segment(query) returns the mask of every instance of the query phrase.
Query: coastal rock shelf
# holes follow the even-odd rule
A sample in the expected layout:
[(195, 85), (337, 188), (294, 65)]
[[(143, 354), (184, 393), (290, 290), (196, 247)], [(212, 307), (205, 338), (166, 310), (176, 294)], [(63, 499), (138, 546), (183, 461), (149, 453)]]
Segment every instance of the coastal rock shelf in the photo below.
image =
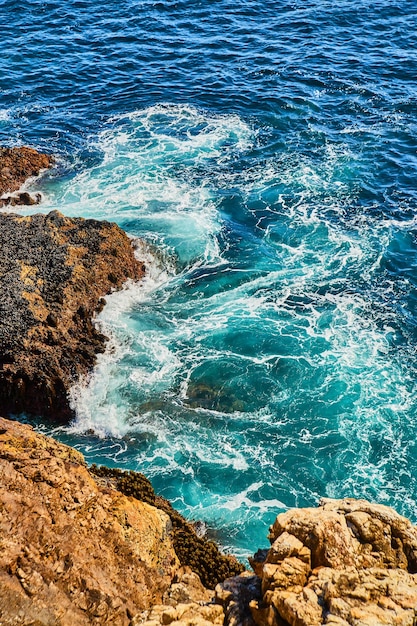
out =
[(106, 338), (96, 330), (91, 320), (94, 314), (103, 304), (102, 296), (120, 287), (129, 278), (138, 280), (144, 276), (145, 267), (136, 260), (130, 239), (117, 225), (106, 222), (65, 217), (55, 210), (47, 215), (39, 214), (26, 217), (4, 213), (0, 215), (0, 411), (5, 414), (25, 412), (51, 417), (56, 421), (66, 421), (72, 416), (67, 397), (69, 387), (91, 368), (95, 361), (97, 352), (103, 352)]
[[(103, 351), (106, 339), (93, 325), (92, 318), (103, 305), (103, 296), (121, 287), (128, 278), (139, 280), (144, 276), (145, 267), (135, 257), (130, 239), (116, 224), (79, 218), (69, 219), (55, 210), (47, 215), (40, 214), (26, 217), (5, 213), (0, 213), (0, 411), (4, 414), (17, 414), (24, 412), (52, 418), (61, 423), (72, 417), (68, 399), (69, 388), (94, 365), (97, 353)], [(0, 149), (0, 205), (35, 204), (41, 200), (39, 193), (34, 197), (25, 191), (15, 193), (27, 179), (38, 174), (53, 164), (54, 158), (28, 147), (4, 148)]]
[(31, 205), (39, 203), (41, 199), (41, 194), (31, 194), (26, 191), (17, 191), (27, 179), (38, 175), (44, 169), (51, 167), (54, 161), (52, 156), (40, 153), (29, 147), (16, 147), (10, 148), (0, 147), (0, 206), (7, 205)]

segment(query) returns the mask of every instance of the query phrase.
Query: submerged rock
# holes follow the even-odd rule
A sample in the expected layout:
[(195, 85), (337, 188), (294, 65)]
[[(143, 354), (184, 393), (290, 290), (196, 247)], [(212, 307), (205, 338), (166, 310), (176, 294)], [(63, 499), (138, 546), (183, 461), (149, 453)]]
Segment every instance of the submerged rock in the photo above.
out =
[(41, 194), (31, 194), (26, 191), (18, 192), (19, 189), (28, 178), (39, 175), (42, 170), (51, 167), (53, 163), (53, 157), (38, 152), (32, 148), (26, 147), (20, 147), (8, 148), (2, 147), (0, 150), (0, 206), (5, 205), (32, 205), (41, 202)]
[[(235, 593), (229, 602), (235, 610), (230, 624), (255, 624), (259, 626), (319, 626), (323, 624), (332, 624), (340, 626), (414, 626), (417, 622), (417, 527), (388, 507), (354, 499), (334, 500), (324, 499), (318, 508), (296, 509), (279, 515), (271, 528), (270, 539), (272, 546), (266, 553), (259, 552), (252, 563), (260, 582), (261, 598), (255, 596), (235, 614), (239, 606)], [(225, 588), (230, 582), (219, 587), (217, 594), (224, 602)], [(238, 588), (241, 577), (237, 577), (233, 585)], [(227, 601), (225, 607), (226, 616), (230, 611)]]
[(104, 350), (106, 338), (93, 326), (91, 318), (103, 305), (102, 297), (123, 284), (127, 278), (140, 279), (144, 273), (144, 266), (136, 260), (129, 238), (117, 225), (89, 219), (68, 218), (55, 211), (45, 215), (38, 214), (26, 217), (10, 214), (0, 214), (0, 411), (5, 414), (25, 412), (50, 417), (57, 421), (66, 421), (72, 416), (67, 397), (69, 388), (95, 364), (96, 354)]
[(193, 408), (203, 408), (230, 413), (244, 410), (244, 403), (239, 399), (229, 390), (223, 386), (210, 385), (202, 382), (198, 382), (190, 381), (188, 385), (186, 404)]

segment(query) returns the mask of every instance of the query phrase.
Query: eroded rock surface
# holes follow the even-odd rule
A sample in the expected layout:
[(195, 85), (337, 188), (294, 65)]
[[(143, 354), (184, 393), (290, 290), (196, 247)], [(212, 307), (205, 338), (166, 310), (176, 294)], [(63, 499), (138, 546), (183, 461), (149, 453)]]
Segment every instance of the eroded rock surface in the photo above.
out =
[(154, 605), (151, 609), (138, 613), (132, 621), (132, 626), (157, 626), (175, 623), (175, 626), (223, 626), (225, 616), (223, 609), (220, 605), (213, 602), (213, 592), (207, 589), (202, 585), (198, 576), (187, 567), (182, 567), (176, 574), (170, 587), (163, 596), (163, 603)]
[(158, 509), (114, 490), (98, 486), (86, 468), (82, 455), (70, 448), (37, 434), (28, 426), (0, 418), (0, 624), (5, 625), (69, 625), (102, 624), (127, 625), (136, 614), (162, 601), (163, 595), (169, 588), (179, 564), (171, 542), (169, 517)]
[(253, 599), (250, 605), (253, 618), (258, 626), (289, 624), (293, 626), (317, 626), (325, 624), (344, 626), (380, 626), (385, 625), (414, 626), (417, 622), (417, 528), (390, 508), (360, 500), (331, 500), (325, 499), (318, 508), (291, 510), (277, 517), (270, 534), (271, 547), (267, 553), (254, 561), (254, 567), (261, 580), (262, 600)]
[(25, 412), (65, 421), (71, 417), (67, 394), (71, 385), (94, 364), (97, 352), (104, 351), (105, 337), (94, 328), (91, 318), (101, 305), (102, 296), (121, 286), (128, 278), (139, 280), (144, 275), (144, 266), (136, 260), (129, 238), (117, 225), (99, 221), (65, 217), (55, 210), (47, 215), (38, 214), (26, 217), (10, 214), (0, 214), (0, 413), (5, 414)]
[(31, 205), (39, 203), (41, 198), (40, 194), (31, 194), (26, 191), (17, 192), (22, 185), (27, 179), (37, 175), (44, 169), (51, 167), (53, 163), (53, 157), (38, 152), (32, 148), (26, 147), (18, 147), (10, 148), (0, 147), (0, 206), (7, 205)]
[[(178, 531), (178, 514), (161, 498), (154, 495), (151, 486), (143, 475), (131, 472), (107, 473), (96, 468), (94, 473), (86, 467), (83, 456), (75, 450), (34, 432), (30, 426), (0, 418), (0, 626), (97, 626), (107, 624), (114, 626), (165, 625), (175, 622), (175, 626), (221, 626), (226, 618), (222, 604), (214, 603), (214, 592), (203, 585), (198, 575), (189, 566), (182, 564), (175, 550), (175, 535)], [(125, 492), (141, 492), (148, 501), (143, 502)], [(164, 504), (166, 511), (149, 503), (149, 499)], [(235, 560), (230, 558), (229, 572), (235, 571)], [(216, 556), (220, 572), (224, 566), (223, 560)], [(125, 493), (114, 487), (115, 477)], [(190, 546), (194, 545), (191, 531), (187, 535)]]
[(92, 465), (90, 470), (96, 481), (103, 485), (112, 487), (127, 495), (148, 503), (162, 510), (169, 516), (172, 526), (171, 538), (175, 551), (182, 566), (197, 574), (199, 579), (206, 588), (212, 589), (220, 582), (241, 573), (244, 569), (243, 565), (232, 555), (222, 553), (216, 543), (206, 536), (201, 536), (197, 533), (195, 524), (188, 521), (177, 511), (173, 507), (169, 501), (155, 493), (149, 480), (141, 473)]

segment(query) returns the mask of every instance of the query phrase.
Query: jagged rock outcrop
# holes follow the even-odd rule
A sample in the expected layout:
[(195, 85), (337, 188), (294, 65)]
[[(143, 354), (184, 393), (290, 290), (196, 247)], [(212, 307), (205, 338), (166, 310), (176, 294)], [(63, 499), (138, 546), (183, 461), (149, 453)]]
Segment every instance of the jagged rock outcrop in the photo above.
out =
[(91, 368), (95, 361), (97, 352), (103, 351), (106, 338), (94, 328), (91, 319), (102, 304), (102, 296), (119, 287), (129, 278), (137, 280), (143, 276), (145, 267), (135, 258), (130, 239), (116, 224), (88, 219), (68, 218), (54, 211), (46, 215), (22, 216), (0, 213), (0, 413), (7, 414), (24, 412), (50, 417), (57, 421), (66, 421), (72, 416), (67, 397), (69, 387)]
[[(30, 426), (0, 418), (0, 625), (5, 626), (82, 626), (93, 625), (131, 626), (175, 623), (179, 626), (220, 626), (225, 621), (223, 608), (212, 601), (214, 592), (204, 587), (198, 575), (179, 558), (175, 550), (175, 535), (181, 532), (191, 548), (202, 549), (190, 524), (169, 506), (165, 500), (155, 495), (149, 482), (143, 475), (133, 472), (89, 470), (79, 452), (35, 432)], [(231, 573), (242, 569), (235, 559), (222, 555), (218, 552), (212, 567), (218, 566), (220, 576), (228, 558)], [(147, 503), (125, 494), (132, 491), (143, 494)], [(113, 487), (115, 480), (125, 493)], [(206, 564), (201, 563), (201, 570), (205, 572)], [(207, 556), (213, 556), (213, 551), (208, 549)]]
[(26, 191), (18, 192), (19, 189), (28, 178), (39, 175), (42, 170), (51, 167), (54, 161), (52, 156), (40, 153), (32, 148), (26, 147), (16, 147), (10, 148), (0, 147), (0, 206), (7, 205), (32, 205), (41, 202), (41, 194), (31, 194)]
[(103, 485), (112, 487), (127, 495), (148, 503), (164, 511), (169, 516), (172, 526), (171, 538), (176, 553), (182, 566), (187, 567), (197, 575), (206, 588), (212, 589), (221, 581), (241, 573), (244, 569), (243, 565), (232, 555), (224, 554), (219, 550), (217, 544), (204, 535), (199, 537), (195, 525), (188, 521), (174, 509), (169, 501), (155, 493), (149, 480), (142, 474), (132, 471), (127, 472), (116, 468), (98, 467), (94, 465), (89, 469), (96, 481)]
[[(354, 499), (334, 500), (324, 499), (316, 510), (312, 508), (291, 510), (278, 516), (270, 531), (271, 548), (267, 551), (260, 551), (253, 561), (253, 566), (260, 580), (262, 596), (247, 602), (229, 624), (254, 623), (258, 626), (318, 626), (324, 624), (343, 626), (415, 626), (417, 622), (417, 527), (388, 507)], [(224, 586), (220, 586), (217, 592), (220, 600), (225, 596)], [(233, 580), (235, 588), (239, 588), (241, 576)], [(235, 593), (230, 602), (235, 602), (240, 593)]]
[(136, 613), (161, 601), (164, 593), (169, 587), (179, 564), (170, 539), (170, 521), (168, 516), (158, 509), (114, 490), (98, 486), (86, 468), (82, 455), (74, 450), (36, 433), (28, 426), (0, 418), (0, 623), (4, 625), (49, 624), (66, 625), (103, 624), (128, 625)]

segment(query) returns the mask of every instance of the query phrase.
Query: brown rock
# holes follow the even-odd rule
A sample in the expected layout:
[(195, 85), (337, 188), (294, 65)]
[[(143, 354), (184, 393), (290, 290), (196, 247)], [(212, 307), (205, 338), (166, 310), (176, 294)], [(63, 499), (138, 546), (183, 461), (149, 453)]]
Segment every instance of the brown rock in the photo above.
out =
[(203, 605), (195, 603), (188, 603), (186, 604), (178, 604), (176, 607), (163, 605), (156, 605), (149, 611), (142, 612), (133, 619), (131, 626), (166, 626), (170, 624), (174, 626), (223, 626), (224, 620), (224, 613), (220, 605), (210, 604)]
[(34, 432), (30, 427), (0, 418), (0, 623), (4, 626), (55, 625), (60, 626), (96, 624), (128, 625), (135, 614), (161, 602), (163, 594), (169, 587), (179, 564), (170, 539), (170, 523), (167, 515), (156, 508), (108, 488), (99, 487), (88, 471), (80, 453)]
[(349, 499), (339, 500), (323, 499), (317, 509), (295, 509), (279, 515), (271, 529), (270, 540), (274, 541), (285, 531), (294, 536), (311, 550), (312, 567), (327, 566), (339, 569), (351, 565), (358, 568), (367, 567), (382, 567), (407, 569), (412, 573), (417, 573), (417, 530), (409, 521), (388, 507), (359, 500)]
[(53, 163), (53, 157), (40, 153), (33, 149), (28, 147), (3, 148), (0, 148), (0, 206), (5, 205), (13, 205), (23, 204), (30, 205), (39, 203), (41, 199), (40, 193), (32, 195), (25, 191), (6, 195), (9, 192), (14, 192), (18, 190), (27, 179), (38, 175), (44, 169), (51, 167)]
[(344, 626), (379, 626), (383, 625), (414, 626), (417, 622), (417, 528), (390, 508), (360, 500), (334, 500), (324, 499), (317, 509), (299, 509), (280, 514), (271, 528), (270, 538), (272, 545), (262, 564), (259, 558), (255, 561), (257, 570), (261, 575), (262, 599), (250, 601), (253, 618), (258, 626), (289, 624), (293, 626), (317, 626), (325, 624)]
[[(216, 586), (215, 593), (216, 602), (222, 606), (225, 613), (225, 623), (228, 626), (256, 626), (251, 608), (252, 602), (258, 607), (260, 601), (262, 597), (261, 590), (261, 581), (259, 577), (251, 575), (250, 572), (243, 572), (241, 575), (229, 578)], [(270, 621), (271, 617), (269, 611), (265, 612), (259, 610), (258, 614), (259, 623), (266, 625), (274, 623)]]
[(105, 222), (66, 217), (55, 211), (45, 215), (36, 215), (25, 217), (9, 214), (0, 214), (0, 412), (4, 414), (24, 412), (52, 417), (58, 421), (64, 421), (72, 417), (67, 397), (68, 389), (94, 365), (97, 352), (103, 352), (106, 338), (92, 325), (91, 318), (102, 305), (102, 296), (121, 286), (127, 278), (140, 279), (143, 275), (143, 265), (135, 259), (130, 240), (118, 226)]
[(168, 605), (175, 606), (180, 603), (184, 604), (193, 602), (196, 603), (206, 603), (211, 601), (214, 595), (214, 592), (205, 588), (202, 584), (199, 576), (188, 567), (182, 566), (177, 572), (169, 589), (164, 595), (164, 603)]
[(224, 622), (224, 612), (221, 606), (213, 602), (214, 592), (204, 588), (198, 576), (188, 567), (181, 567), (177, 572), (170, 587), (164, 595), (164, 604), (155, 605), (149, 610), (141, 611), (132, 621), (131, 626), (143, 625), (148, 626), (166, 625), (175, 623), (175, 626), (210, 626), (215, 625), (222, 626)]

